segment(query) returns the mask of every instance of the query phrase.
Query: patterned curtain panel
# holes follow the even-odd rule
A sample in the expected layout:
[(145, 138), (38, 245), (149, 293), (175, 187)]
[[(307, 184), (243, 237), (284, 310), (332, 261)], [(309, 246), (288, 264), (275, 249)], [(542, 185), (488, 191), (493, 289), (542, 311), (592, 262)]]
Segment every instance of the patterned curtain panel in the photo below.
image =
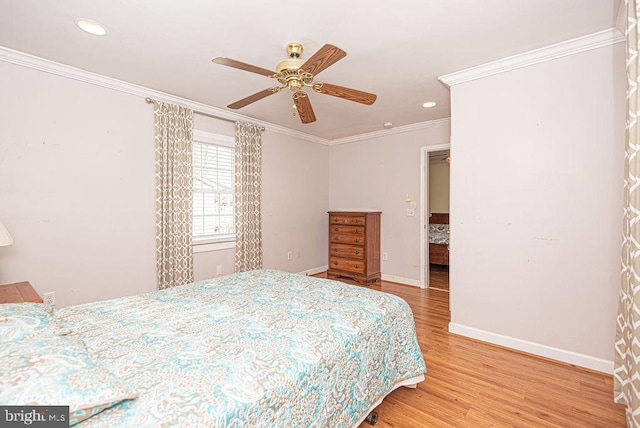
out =
[(154, 105), (155, 137), (156, 232), (156, 260), (158, 288), (162, 289), (193, 282), (192, 235), (192, 215), (193, 193), (192, 158), (193, 110), (184, 107), (156, 101)]
[(627, 74), (628, 78), (624, 184), (624, 203), (621, 289), (618, 309), (615, 354), (614, 379), (614, 393), (616, 402), (626, 404), (628, 427), (640, 427), (640, 215), (640, 126), (637, 121), (640, 114), (640, 99), (638, 95), (639, 72), (638, 43), (640, 39), (638, 25), (639, 10), (635, 0), (626, 0), (627, 16), (626, 42), (627, 46)]
[(240, 272), (262, 268), (261, 199), (261, 133), (258, 126), (236, 121), (235, 128), (235, 234), (236, 238), (235, 271)]

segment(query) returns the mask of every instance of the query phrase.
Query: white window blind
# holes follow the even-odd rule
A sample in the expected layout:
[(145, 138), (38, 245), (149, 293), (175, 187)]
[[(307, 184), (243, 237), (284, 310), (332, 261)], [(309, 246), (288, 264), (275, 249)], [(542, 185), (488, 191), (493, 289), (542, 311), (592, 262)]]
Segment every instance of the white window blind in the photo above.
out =
[(196, 243), (230, 240), (234, 238), (234, 147), (197, 141), (193, 142), (193, 238)]

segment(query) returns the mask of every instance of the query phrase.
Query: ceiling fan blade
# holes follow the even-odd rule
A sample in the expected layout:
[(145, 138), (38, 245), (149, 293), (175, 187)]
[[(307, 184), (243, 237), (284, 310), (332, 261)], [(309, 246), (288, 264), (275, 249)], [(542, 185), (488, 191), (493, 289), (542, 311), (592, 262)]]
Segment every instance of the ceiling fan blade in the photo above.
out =
[(316, 118), (308, 96), (303, 92), (298, 92), (305, 95), (294, 95), (294, 102), (300, 118), (303, 124), (315, 122)]
[(281, 88), (277, 87), (273, 88), (269, 88), (259, 92), (237, 101), (227, 106), (229, 108), (234, 109), (238, 109), (257, 101), (275, 93), (279, 92)]
[(269, 77), (277, 73), (273, 71), (269, 70), (256, 66), (238, 61), (230, 58), (222, 57), (218, 57), (211, 60), (215, 63), (247, 71), (263, 75)]
[(313, 75), (316, 75), (346, 56), (346, 52), (334, 45), (326, 44), (321, 48), (304, 63), (301, 67), (303, 70)]
[(356, 102), (368, 105), (372, 105), (377, 99), (377, 95), (345, 87), (326, 83), (317, 83), (313, 85), (313, 89), (317, 92), (337, 97)]

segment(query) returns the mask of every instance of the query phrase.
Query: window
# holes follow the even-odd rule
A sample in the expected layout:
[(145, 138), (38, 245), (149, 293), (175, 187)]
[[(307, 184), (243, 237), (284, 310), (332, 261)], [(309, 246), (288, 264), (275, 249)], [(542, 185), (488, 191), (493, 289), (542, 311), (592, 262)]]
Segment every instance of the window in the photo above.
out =
[(194, 244), (214, 242), (230, 241), (234, 240), (234, 150), (232, 138), (194, 131), (193, 156), (193, 234)]

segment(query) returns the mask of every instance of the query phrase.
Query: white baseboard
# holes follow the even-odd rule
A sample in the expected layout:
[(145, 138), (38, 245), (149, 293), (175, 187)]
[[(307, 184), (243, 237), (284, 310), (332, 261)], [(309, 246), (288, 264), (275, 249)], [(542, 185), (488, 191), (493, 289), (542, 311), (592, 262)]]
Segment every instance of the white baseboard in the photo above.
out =
[(384, 272), (381, 276), (383, 280), (402, 284), (409, 285), (417, 287), (420, 287), (420, 281), (418, 280), (402, 277), (392, 275), (384, 274)]
[(328, 270), (328, 265), (327, 265), (307, 270), (299, 272), (297, 273), (304, 275), (313, 275), (324, 272)]
[(498, 334), (454, 323), (449, 323), (449, 332), (494, 344), (552, 359), (597, 371), (609, 374), (613, 374), (614, 363), (611, 361), (573, 352), (519, 339)]

